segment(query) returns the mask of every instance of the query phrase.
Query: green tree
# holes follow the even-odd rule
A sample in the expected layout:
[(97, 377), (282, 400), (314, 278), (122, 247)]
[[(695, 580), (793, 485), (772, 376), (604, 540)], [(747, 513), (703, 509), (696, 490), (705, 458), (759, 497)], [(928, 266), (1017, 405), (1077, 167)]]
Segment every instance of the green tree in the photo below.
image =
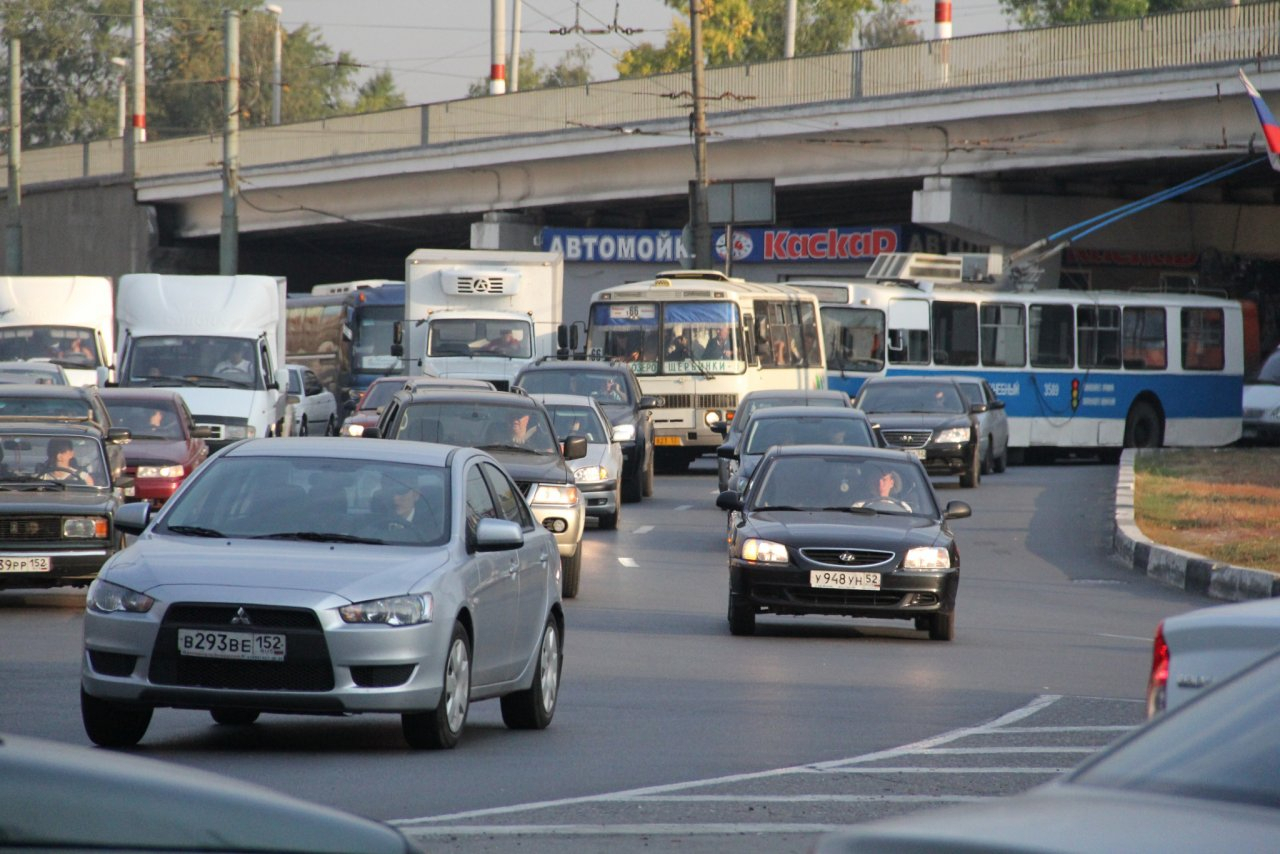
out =
[(381, 71), (359, 87), (354, 106), (354, 112), (361, 113), (400, 108), (406, 106), (405, 96), (396, 89), (393, 77), (389, 71)]
[[(521, 51), (518, 69), (518, 91), (524, 91), (582, 85), (590, 81), (590, 60), (593, 52), (583, 44), (568, 50), (554, 66), (537, 66), (535, 53), (531, 50)], [(469, 98), (482, 97), (489, 93), (489, 79), (482, 79), (469, 85), (467, 94)]]
[[(787, 0), (702, 0), (703, 28), (703, 51), (708, 67), (779, 59), (784, 55), (785, 24)], [(875, 0), (797, 0), (795, 52), (798, 56), (849, 50), (859, 14), (873, 10)], [(683, 15), (673, 19), (665, 44), (659, 47), (647, 41), (622, 54), (617, 65), (618, 73), (625, 78), (689, 69), (691, 62), (688, 0), (663, 0), (667, 5)]]
[(1146, 15), (1224, 5), (1220, 0), (1001, 0), (1001, 7), (1006, 13), (1024, 27), (1033, 27), (1139, 17)]
[(909, 44), (920, 42), (923, 38), (912, 22), (906, 18), (908, 7), (900, 0), (881, 0), (878, 8), (860, 19), (860, 31), (862, 48), (878, 48)]

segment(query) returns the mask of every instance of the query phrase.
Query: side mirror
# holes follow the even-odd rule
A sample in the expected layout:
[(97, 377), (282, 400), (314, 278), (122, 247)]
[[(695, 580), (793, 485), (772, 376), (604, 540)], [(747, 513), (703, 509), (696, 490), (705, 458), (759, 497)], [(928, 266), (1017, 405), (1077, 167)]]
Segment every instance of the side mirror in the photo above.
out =
[(586, 456), (588, 443), (584, 436), (568, 436), (564, 442), (564, 457), (566, 461), (569, 461), (582, 458)]
[(981, 414), (987, 412), (989, 408), (987, 404), (983, 403), (975, 403), (970, 406), (970, 412), (974, 414)]
[(741, 511), (743, 507), (742, 500), (740, 494), (733, 490), (727, 490), (720, 493), (716, 500), (716, 506), (721, 509), (728, 511)]
[(284, 368), (281, 368), (276, 370), (273, 377), (274, 381), (274, 388), (279, 389), (287, 389), (289, 380), (288, 374), (288, 370)]
[(957, 500), (951, 500), (946, 506), (943, 516), (944, 519), (959, 519), (971, 517), (972, 511), (971, 506), (965, 502)]
[(374, 439), (383, 438), (377, 426), (371, 426), (369, 427), (365, 427), (361, 435), (362, 438)]
[(638, 409), (650, 409), (661, 408), (665, 406), (665, 401), (663, 397), (648, 395), (643, 395), (639, 400)]
[(300, 403), (300, 397), (292, 394), (287, 396), (287, 403), (294, 405)]
[(518, 523), (504, 519), (488, 518), (481, 518), (476, 527), (473, 541), (475, 550), (479, 552), (505, 551), (520, 548), (524, 543), (524, 537), (522, 529)]
[(113, 515), (114, 526), (120, 531), (133, 535), (140, 535), (150, 523), (151, 511), (150, 501), (128, 503), (118, 508)]
[(989, 405), (989, 409), (995, 410), (999, 410), (1004, 409), (1006, 405), (1004, 401), (999, 399), (992, 401)]
[(109, 369), (107, 366), (99, 365), (96, 369), (95, 374), (96, 384), (100, 387), (107, 387), (109, 378)]
[(108, 430), (106, 437), (107, 442), (113, 444), (126, 444), (131, 441), (131, 430), (127, 428), (113, 427)]
[(732, 459), (737, 457), (736, 449), (735, 445), (723, 444), (717, 448), (716, 453), (717, 458), (726, 459)]
[(731, 422), (725, 421), (719, 421), (708, 426), (711, 431), (720, 435), (727, 435), (729, 428)]

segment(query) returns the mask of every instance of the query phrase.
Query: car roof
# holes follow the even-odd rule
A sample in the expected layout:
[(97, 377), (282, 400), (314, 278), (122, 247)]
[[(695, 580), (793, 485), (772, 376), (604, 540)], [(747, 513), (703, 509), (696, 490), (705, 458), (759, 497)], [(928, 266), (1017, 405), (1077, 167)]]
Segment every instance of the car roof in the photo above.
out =
[(775, 389), (752, 391), (743, 396), (739, 404), (740, 405), (748, 400), (767, 399), (835, 400), (840, 399), (848, 400), (848, 395), (844, 392), (832, 389)]
[(529, 397), (546, 405), (569, 405), (586, 406), (598, 409), (599, 404), (596, 399), (588, 395), (582, 395), (558, 393), (547, 393), (545, 394), (530, 394)]
[(426, 388), (446, 389), (450, 388), (465, 389), (497, 390), (495, 385), (490, 381), (477, 379), (430, 376), (405, 377), (403, 381), (405, 389)]
[(747, 423), (751, 423), (757, 420), (766, 420), (782, 418), (813, 418), (817, 417), (826, 418), (844, 418), (864, 421), (868, 420), (866, 413), (859, 409), (848, 407), (779, 406), (762, 409), (752, 412), (747, 419)]
[(542, 408), (526, 395), (503, 391), (478, 389), (474, 390), (464, 390), (426, 387), (428, 388), (406, 388), (396, 393), (405, 405), (427, 402), (460, 402), (510, 406), (524, 406), (530, 408)]
[(0, 435), (21, 434), (50, 435), (68, 435), (103, 438), (103, 430), (93, 422), (58, 419), (54, 418), (35, 420), (16, 419), (0, 419)]
[(766, 458), (781, 456), (847, 456), (901, 463), (905, 460), (914, 461), (914, 458), (897, 449), (867, 446), (825, 445), (787, 445), (785, 446), (772, 446), (765, 454)]
[(246, 457), (339, 458), (375, 462), (400, 462), (412, 465), (443, 466), (450, 464), (450, 456), (457, 451), (471, 452), (471, 449), (425, 442), (377, 440), (346, 437), (266, 437), (240, 441), (223, 452), (224, 457)]
[(101, 398), (108, 403), (115, 402), (168, 402), (175, 403), (182, 399), (181, 393), (173, 390), (153, 387), (131, 387), (125, 388), (113, 387), (100, 390)]
[(879, 385), (891, 384), (898, 385), (923, 385), (940, 383), (951, 384), (960, 377), (948, 374), (935, 374), (925, 376), (913, 375), (907, 376), (903, 375), (883, 376), (870, 377), (865, 380), (863, 386), (874, 384)]
[(16, 360), (0, 360), (0, 369), (6, 369), (10, 368), (21, 369), (33, 369), (53, 374), (64, 373), (64, 369), (59, 365), (47, 360), (36, 359), (26, 360), (18, 359)]
[(593, 360), (550, 360), (526, 366), (518, 373), (522, 374), (545, 370), (571, 370), (582, 371), (587, 370), (631, 373), (631, 369), (626, 363), (613, 361)]
[(14, 398), (26, 397), (39, 398), (58, 398), (87, 400), (97, 393), (97, 389), (82, 386), (15, 383), (0, 385), (0, 396)]

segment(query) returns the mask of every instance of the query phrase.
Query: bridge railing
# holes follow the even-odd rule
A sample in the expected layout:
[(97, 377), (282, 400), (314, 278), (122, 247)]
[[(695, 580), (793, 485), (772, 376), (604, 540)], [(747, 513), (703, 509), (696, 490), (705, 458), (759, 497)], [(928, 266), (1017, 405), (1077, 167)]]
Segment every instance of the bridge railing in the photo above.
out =
[[(988, 34), (890, 47), (711, 69), (706, 74), (707, 111), (712, 115), (735, 111), (936, 92), (948, 89), (994, 88), (1025, 83), (1209, 65), (1229, 65), (1280, 57), (1280, 1), (1218, 7), (1125, 20)], [(390, 111), (243, 130), (240, 139), (240, 162), (246, 182), (253, 167), (375, 154), (476, 141), (583, 129), (608, 132), (658, 132), (659, 123), (687, 118), (691, 107), (690, 79), (686, 72), (422, 105)], [(121, 139), (23, 151), (23, 185), (121, 175), (124, 159)], [(147, 142), (138, 149), (137, 176), (142, 179), (215, 172), (221, 168), (222, 137), (214, 135)]]

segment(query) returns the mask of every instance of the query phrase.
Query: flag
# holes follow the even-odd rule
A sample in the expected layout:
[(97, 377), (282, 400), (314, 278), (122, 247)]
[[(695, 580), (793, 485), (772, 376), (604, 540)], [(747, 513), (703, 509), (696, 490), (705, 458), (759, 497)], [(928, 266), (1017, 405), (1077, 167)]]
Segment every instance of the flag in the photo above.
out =
[(1268, 150), (1269, 161), (1273, 169), (1280, 171), (1280, 125), (1259, 93), (1249, 80), (1241, 68), (1238, 72), (1241, 80), (1253, 102), (1254, 107), (1262, 127)]

